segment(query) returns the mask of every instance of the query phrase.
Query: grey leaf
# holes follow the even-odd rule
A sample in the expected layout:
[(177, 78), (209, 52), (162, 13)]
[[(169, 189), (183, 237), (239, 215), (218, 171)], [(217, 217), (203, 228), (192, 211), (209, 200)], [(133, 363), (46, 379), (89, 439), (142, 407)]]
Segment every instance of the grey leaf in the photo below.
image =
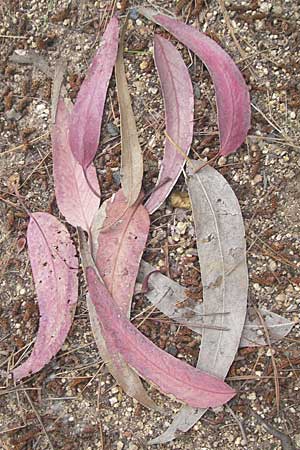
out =
[[(203, 305), (196, 302), (190, 306), (178, 308), (176, 304), (187, 300), (186, 289), (179, 284), (163, 274), (156, 272), (150, 277), (148, 282), (149, 290), (145, 295), (149, 301), (167, 316), (179, 324), (184, 325), (201, 335), (203, 326), (206, 322), (206, 316), (203, 315)], [(259, 319), (255, 313), (253, 313), (252, 308), (248, 306), (247, 314), (239, 347), (241, 348), (267, 345), (263, 332), (262, 326)], [(272, 343), (281, 339), (289, 333), (294, 325), (294, 323), (275, 313), (264, 309), (259, 309), (265, 321), (270, 337)], [(156, 269), (153, 266), (143, 260), (141, 264), (138, 279), (138, 283), (142, 283), (145, 277)]]

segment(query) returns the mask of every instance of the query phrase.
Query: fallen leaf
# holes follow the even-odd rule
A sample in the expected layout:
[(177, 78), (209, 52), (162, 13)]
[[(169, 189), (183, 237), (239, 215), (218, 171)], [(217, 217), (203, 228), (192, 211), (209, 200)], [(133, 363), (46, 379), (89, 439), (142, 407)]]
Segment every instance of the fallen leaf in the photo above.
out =
[(158, 14), (155, 10), (148, 8), (140, 7), (139, 12), (157, 24), (163, 27), (198, 56), (206, 66), (212, 78), (215, 87), (220, 137), (220, 155), (227, 155), (237, 150), (244, 141), (250, 126), (250, 101), (248, 89), (241, 73), (236, 65), (228, 54), (213, 40), (193, 27), (185, 24), (183, 22), (163, 14)]
[(57, 219), (48, 213), (39, 212), (31, 214), (27, 232), (28, 251), (37, 295), (40, 314), (39, 326), (36, 339), (30, 357), (13, 371), (13, 378), (17, 381), (42, 369), (61, 348), (71, 327), (76, 306), (78, 291), (78, 280), (77, 276), (78, 266), (78, 261), (75, 248), (67, 230)]
[[(148, 395), (139, 377), (127, 363), (124, 358), (120, 353), (116, 352), (113, 354), (109, 352), (101, 328), (93, 303), (91, 302), (89, 294), (87, 294), (87, 303), (90, 321), (92, 330), (99, 353), (103, 361), (106, 365), (109, 371), (124, 391), (129, 395), (148, 408), (156, 410), (161, 410), (158, 407)], [(79, 229), (80, 253), (85, 274), (88, 267), (94, 267), (98, 273), (83, 234)]]
[(121, 137), (121, 161), (122, 187), (129, 207), (135, 203), (141, 191), (143, 174), (143, 156), (139, 142), (137, 129), (126, 78), (123, 54), (125, 29), (126, 23), (122, 30), (115, 70), (117, 91), (120, 111)]
[(93, 267), (87, 267), (86, 274), (89, 292), (92, 302), (95, 308), (105, 342), (110, 355), (121, 354), (127, 363), (131, 366), (144, 378), (152, 383), (164, 393), (173, 396), (178, 400), (196, 407), (211, 407), (223, 404), (232, 398), (235, 394), (234, 390), (219, 379), (193, 367), (158, 348), (133, 326), (113, 300), (105, 286), (99, 279)]
[[(92, 163), (86, 171), (85, 177), (82, 166), (76, 161), (71, 151), (68, 138), (69, 134), (69, 124), (71, 104), (68, 108), (64, 100), (61, 97), (58, 102), (56, 116), (56, 122), (52, 130), (52, 141), (53, 163), (54, 184), (57, 204), (60, 211), (65, 217), (68, 222), (75, 227), (79, 226), (86, 231), (89, 231), (93, 218), (99, 207), (99, 203), (100, 189), (95, 168)], [(94, 190), (98, 195), (97, 197), (87, 183), (86, 178), (87, 177)]]
[[(162, 88), (165, 108), (165, 113), (166, 131), (179, 146), (187, 155), (193, 138), (194, 101), (193, 88), (188, 70), (180, 54), (171, 42), (159, 36), (155, 36), (154, 41), (154, 57)], [(166, 139), (164, 156), (162, 161), (156, 188), (151, 195), (145, 205), (151, 215), (166, 199), (176, 182), (180, 174), (185, 163), (185, 157), (176, 151), (169, 139)]]
[[(151, 304), (167, 316), (179, 324), (184, 325), (201, 335), (202, 333), (202, 327), (206, 320), (203, 309), (203, 305), (195, 301), (193, 305), (187, 294), (187, 289), (183, 287), (173, 280), (159, 272), (150, 264), (142, 260), (138, 276), (138, 282), (143, 285), (144, 281), (148, 275), (155, 272), (148, 280), (148, 289), (144, 294)], [(256, 313), (251, 312), (251, 307), (248, 307), (246, 318), (239, 346), (241, 348), (246, 347), (263, 346), (267, 345), (260, 321)], [(265, 321), (271, 341), (274, 342), (283, 338), (290, 332), (294, 325), (294, 323), (275, 313), (264, 309), (259, 309)], [(188, 306), (183, 306), (183, 303), (188, 301)]]
[[(216, 329), (204, 328), (202, 332), (201, 346), (197, 364), (197, 367), (223, 379), (225, 378), (237, 352), (244, 326), (247, 308), (248, 282), (248, 273), (246, 259), (246, 246), (244, 225), (238, 201), (230, 186), (223, 176), (209, 165), (193, 175), (193, 171), (189, 170), (190, 176), (187, 181), (189, 193), (191, 198), (193, 215), (195, 226), (203, 292), (203, 313), (207, 324), (213, 327), (225, 327), (230, 331), (220, 331)], [(194, 410), (190, 407), (184, 407), (175, 417), (174, 421), (164, 433), (149, 443), (154, 444), (164, 443), (175, 439), (178, 432), (186, 432), (205, 414), (206, 409)], [(196, 162), (191, 162), (197, 169)], [(200, 167), (204, 162), (198, 163)]]
[(180, 208), (190, 210), (191, 208), (191, 204), (188, 192), (173, 192), (170, 197), (170, 202), (172, 207), (175, 208)]
[(102, 215), (102, 225), (96, 227), (92, 226), (92, 235), (98, 235), (96, 259), (97, 268), (109, 292), (117, 305), (120, 307), (124, 314), (130, 317), (130, 313), (132, 297), (141, 259), (146, 243), (149, 231), (150, 224), (149, 215), (146, 209), (140, 202), (141, 196), (133, 206), (129, 208), (124, 195), (123, 190), (119, 190), (114, 196), (103, 204), (98, 214)]
[(119, 26), (117, 17), (113, 17), (110, 21), (104, 33), (100, 47), (94, 57), (91, 65), (81, 86), (71, 115), (69, 140), (71, 150), (75, 158), (85, 170), (88, 168), (95, 156), (99, 143), (101, 126), (103, 111), (109, 83), (117, 55)]
[(23, 251), (25, 247), (27, 242), (25, 236), (20, 236), (17, 240), (17, 253), (18, 255)]

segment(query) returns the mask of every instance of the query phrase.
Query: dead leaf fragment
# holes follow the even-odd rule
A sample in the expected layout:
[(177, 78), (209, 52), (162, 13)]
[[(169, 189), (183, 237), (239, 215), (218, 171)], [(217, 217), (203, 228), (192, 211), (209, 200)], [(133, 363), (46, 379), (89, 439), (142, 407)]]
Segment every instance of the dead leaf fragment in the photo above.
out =
[(175, 208), (180, 208), (190, 210), (191, 208), (191, 203), (190, 198), (188, 192), (173, 192), (170, 197), (170, 202), (172, 207)]

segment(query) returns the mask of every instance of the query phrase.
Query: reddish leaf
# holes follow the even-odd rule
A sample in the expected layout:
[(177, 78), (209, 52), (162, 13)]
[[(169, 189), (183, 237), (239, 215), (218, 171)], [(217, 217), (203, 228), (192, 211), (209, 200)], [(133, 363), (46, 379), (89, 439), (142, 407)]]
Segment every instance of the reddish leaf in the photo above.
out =
[(40, 315), (39, 327), (35, 343), (30, 357), (22, 364), (13, 371), (14, 379), (19, 380), (42, 369), (61, 348), (71, 326), (77, 301), (78, 281), (77, 277), (78, 261), (75, 255), (76, 251), (66, 228), (54, 217), (47, 213), (33, 213), (28, 226), (27, 236), (29, 256), (38, 300)]
[[(69, 130), (70, 108), (67, 107), (63, 99), (60, 98), (58, 104), (56, 115), (56, 123), (53, 128), (52, 133), (53, 170), (55, 185), (55, 190), (58, 207), (69, 223), (75, 227), (79, 226), (87, 232), (90, 228), (92, 220), (99, 207), (99, 198), (93, 193), (88, 184), (84, 175), (82, 166), (76, 161), (71, 151), (68, 140)], [(100, 191), (95, 167), (92, 163), (86, 171), (86, 175), (94, 190), (100, 195)]]
[(116, 303), (126, 315), (130, 316), (130, 308), (136, 279), (141, 259), (145, 246), (149, 231), (150, 222), (148, 213), (144, 206), (140, 203), (142, 197), (129, 209), (122, 189), (120, 190), (100, 208), (105, 211), (106, 217), (101, 228), (104, 230), (98, 234), (98, 249), (96, 259), (96, 264), (99, 272), (108, 290)]
[(217, 105), (221, 147), (220, 152), (221, 155), (227, 155), (237, 150), (245, 139), (250, 125), (250, 102), (248, 89), (242, 76), (238, 68), (228, 54), (214, 41), (194, 28), (168, 16), (161, 14), (157, 14), (154, 10), (142, 7), (138, 10), (145, 16), (156, 23), (162, 26), (197, 55), (203, 62), (207, 68), (212, 78), (215, 88)]
[[(128, 366), (122, 355), (118, 353), (112, 354), (108, 351), (95, 308), (88, 294), (87, 296), (87, 304), (91, 326), (95, 341), (102, 359), (105, 363), (108, 369), (122, 389), (129, 395), (148, 408), (157, 410), (159, 409), (148, 395), (139, 377), (132, 368)], [(82, 230), (79, 230), (80, 253), (85, 274), (88, 267), (95, 267), (93, 259), (90, 253), (90, 249), (84, 237)]]
[(195, 368), (175, 358), (157, 347), (141, 333), (128, 321), (114, 302), (105, 286), (100, 282), (94, 269), (88, 266), (86, 273), (88, 286), (91, 300), (96, 310), (98, 319), (102, 329), (102, 333), (105, 339), (107, 348), (111, 355), (120, 353), (128, 364), (132, 366), (141, 376), (153, 383), (163, 392), (174, 396), (178, 400), (195, 407), (212, 407), (220, 405), (230, 400), (235, 394), (233, 390), (221, 380)]
[[(155, 61), (161, 83), (165, 107), (165, 112), (166, 130), (168, 134), (185, 153), (188, 154), (193, 136), (193, 124), (194, 102), (193, 89), (188, 70), (180, 54), (177, 50), (170, 42), (159, 36), (155, 36), (154, 43), (154, 53)], [(146, 207), (150, 213), (153, 213), (166, 199), (177, 180), (182, 170), (185, 160), (183, 156), (177, 152), (168, 138), (165, 143), (165, 151), (160, 170), (157, 186), (162, 185), (155, 190), (146, 203)], [(165, 182), (169, 177), (169, 181)]]
[(117, 17), (113, 17), (110, 21), (103, 36), (101, 45), (95, 56), (79, 91), (71, 117), (70, 130), (70, 135), (69, 137), (71, 150), (75, 158), (82, 166), (85, 170), (90, 165), (95, 155), (98, 148), (103, 111), (109, 82), (116, 59), (118, 47), (118, 40), (119, 26)]

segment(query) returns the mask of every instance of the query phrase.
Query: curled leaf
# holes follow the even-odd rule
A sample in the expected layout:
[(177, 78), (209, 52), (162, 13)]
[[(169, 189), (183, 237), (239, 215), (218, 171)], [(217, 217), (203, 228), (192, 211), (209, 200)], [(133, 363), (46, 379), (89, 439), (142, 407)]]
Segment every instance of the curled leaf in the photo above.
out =
[(42, 369), (61, 348), (72, 324), (74, 314), (76, 306), (78, 291), (78, 280), (77, 276), (78, 266), (78, 261), (75, 248), (67, 230), (56, 218), (49, 213), (32, 213), (28, 227), (27, 234), (28, 251), (37, 295), (40, 314), (39, 326), (35, 343), (30, 357), (22, 364), (13, 371), (14, 380), (19, 380)]
[[(155, 36), (154, 41), (154, 57), (162, 88), (165, 108), (166, 131), (185, 153), (188, 154), (193, 136), (193, 125), (194, 101), (193, 88), (188, 70), (180, 54), (174, 46), (167, 40), (159, 36)], [(168, 138), (165, 142), (165, 151), (161, 166), (157, 183), (157, 187), (148, 200), (145, 206), (151, 214), (164, 202), (177, 180), (185, 163), (184, 157), (176, 151)], [(169, 178), (169, 181), (164, 181)]]
[(141, 191), (143, 174), (143, 158), (141, 148), (139, 142), (137, 129), (126, 78), (124, 60), (123, 56), (124, 38), (126, 23), (122, 30), (115, 70), (117, 91), (120, 110), (121, 136), (122, 187), (129, 206), (132, 206), (136, 201)]
[(123, 190), (119, 190), (113, 197), (102, 205), (100, 215), (105, 209), (105, 218), (99, 231), (95, 231), (95, 227), (92, 228), (92, 234), (98, 236), (98, 248), (96, 256), (96, 262), (97, 268), (107, 288), (115, 302), (122, 310), (124, 314), (130, 316), (130, 312), (132, 297), (141, 259), (147, 239), (150, 225), (149, 215), (145, 207), (141, 204), (140, 199), (129, 209)]
[[(71, 106), (67, 107), (63, 99), (59, 97), (56, 114), (56, 122), (52, 130), (53, 171), (56, 200), (60, 211), (65, 217), (68, 222), (75, 227), (79, 226), (87, 232), (90, 228), (93, 218), (99, 207), (99, 202), (100, 190), (96, 172), (94, 165), (92, 164), (87, 168), (85, 177), (82, 166), (76, 161), (71, 151), (69, 143), (69, 128), (70, 112)], [(87, 177), (94, 190), (98, 193), (98, 197), (94, 194), (86, 180)]]
[(139, 11), (146, 17), (164, 28), (196, 54), (203, 62), (207, 68), (212, 78), (215, 87), (221, 148), (220, 149), (220, 155), (227, 155), (237, 150), (245, 139), (250, 126), (250, 104), (249, 93), (241, 72), (228, 54), (213, 40), (193, 27), (166, 15), (157, 13), (153, 9), (141, 7)]
[(108, 351), (112, 355), (120, 353), (128, 364), (132, 366), (141, 376), (151, 382), (163, 392), (173, 396), (178, 400), (196, 407), (212, 407), (225, 403), (234, 396), (234, 391), (222, 381), (179, 360), (158, 348), (141, 333), (128, 321), (114, 302), (105, 286), (99, 279), (94, 269), (90, 266), (86, 272), (88, 287), (91, 300), (95, 308)]
[[(138, 293), (144, 293), (147, 299), (163, 313), (170, 318), (179, 324), (186, 326), (201, 335), (207, 316), (204, 315), (203, 304), (196, 301), (192, 304), (190, 299), (187, 294), (187, 290), (178, 283), (154, 269), (152, 265), (142, 260), (138, 277), (138, 282), (143, 285), (147, 280), (147, 290)], [(247, 314), (239, 346), (241, 348), (267, 345), (260, 320), (254, 312), (248, 307)], [(267, 327), (271, 342), (274, 342), (283, 338), (289, 333), (294, 325), (294, 323), (275, 313), (261, 308), (260, 311)], [(188, 300), (188, 306), (182, 306), (182, 303)]]
[(113, 17), (110, 21), (104, 33), (100, 47), (94, 57), (91, 65), (78, 93), (71, 117), (69, 140), (71, 150), (75, 158), (85, 170), (88, 168), (95, 156), (99, 143), (102, 118), (105, 101), (108, 87), (117, 55), (119, 26), (117, 17)]

